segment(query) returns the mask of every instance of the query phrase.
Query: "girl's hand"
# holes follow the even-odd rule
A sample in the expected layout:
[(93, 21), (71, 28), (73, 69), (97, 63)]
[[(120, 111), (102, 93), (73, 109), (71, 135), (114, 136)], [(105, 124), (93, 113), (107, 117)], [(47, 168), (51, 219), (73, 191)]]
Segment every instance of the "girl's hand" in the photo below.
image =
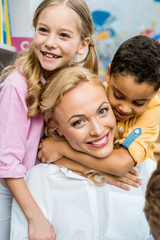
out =
[(28, 222), (29, 240), (54, 240), (56, 239), (53, 227), (46, 218), (42, 215), (43, 216), (38, 216), (34, 219), (33, 219)]
[(50, 138), (46, 138), (46, 139), (42, 141), (39, 145), (39, 148), (38, 157), (42, 162), (47, 163), (53, 162), (63, 157), (63, 154), (59, 151), (62, 149), (66, 147), (67, 149), (67, 143), (64, 141), (57, 141)]
[(126, 185), (128, 185), (136, 187), (140, 187), (138, 186), (142, 185), (142, 180), (136, 177), (138, 174), (135, 170), (131, 170), (131, 171), (122, 177), (116, 176), (110, 174), (106, 174), (108, 175), (107, 180), (108, 183), (112, 185), (114, 185), (125, 190), (129, 191), (130, 189), (130, 187)]

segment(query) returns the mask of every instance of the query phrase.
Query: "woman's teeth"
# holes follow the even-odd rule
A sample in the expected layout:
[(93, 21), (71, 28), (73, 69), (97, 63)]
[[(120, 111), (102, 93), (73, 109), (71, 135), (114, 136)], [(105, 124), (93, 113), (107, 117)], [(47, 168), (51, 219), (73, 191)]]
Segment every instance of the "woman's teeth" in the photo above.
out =
[(102, 140), (95, 142), (91, 142), (91, 144), (96, 145), (100, 145), (104, 143), (106, 141), (107, 137), (105, 136)]

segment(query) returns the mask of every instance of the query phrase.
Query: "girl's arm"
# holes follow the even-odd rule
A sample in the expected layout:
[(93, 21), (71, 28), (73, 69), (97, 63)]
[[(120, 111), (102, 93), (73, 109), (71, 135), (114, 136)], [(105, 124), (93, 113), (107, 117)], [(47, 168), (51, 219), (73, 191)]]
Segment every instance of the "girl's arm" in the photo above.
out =
[(4, 178), (5, 182), (23, 211), (28, 221), (29, 235), (29, 239), (32, 240), (55, 240), (55, 236), (54, 231), (52, 226), (49, 222), (44, 216), (41, 210), (33, 198), (23, 178), (19, 178), (15, 179), (11, 178)]
[(64, 156), (92, 169), (93, 169), (111, 174), (118, 176), (123, 176), (128, 173), (131, 169), (131, 168), (135, 166), (135, 163), (128, 150), (123, 147), (121, 147), (118, 149), (114, 149), (113, 151), (108, 157), (104, 158), (96, 158), (92, 156), (75, 150), (71, 148), (69, 144), (65, 141), (56, 141), (52, 139), (49, 139), (49, 142), (47, 139), (40, 143), (40, 150), (38, 154), (38, 157), (44, 162), (51, 162), (55, 161)]
[[(40, 209), (32, 197), (29, 191), (23, 178), (15, 179), (10, 177), (17, 177), (20, 172), (23, 176), (26, 171), (26, 167), (23, 164), (23, 160), (25, 153), (31, 149), (26, 147), (28, 142), (32, 145), (31, 140), (34, 136), (35, 145), (34, 145), (36, 153), (36, 145), (39, 141), (38, 133), (41, 132), (41, 126), (37, 124), (36, 119), (31, 123), (31, 118), (27, 118), (28, 108), (26, 103), (27, 87), (26, 80), (18, 70), (17, 70), (10, 73), (2, 86), (3, 87), (0, 92), (0, 111), (1, 115), (0, 120), (0, 130), (1, 134), (0, 141), (0, 177), (4, 179), (10, 190), (22, 209), (28, 221), (29, 225), (29, 239), (36, 240), (40, 240), (54, 239), (52, 232), (52, 226), (48, 221), (43, 215)], [(32, 129), (37, 133), (37, 137), (34, 133), (28, 141), (27, 140)], [(29, 161), (32, 161), (33, 153), (30, 158), (28, 154), (28, 161)], [(7, 179), (6, 176), (11, 176)], [(31, 164), (28, 162), (28, 166)]]

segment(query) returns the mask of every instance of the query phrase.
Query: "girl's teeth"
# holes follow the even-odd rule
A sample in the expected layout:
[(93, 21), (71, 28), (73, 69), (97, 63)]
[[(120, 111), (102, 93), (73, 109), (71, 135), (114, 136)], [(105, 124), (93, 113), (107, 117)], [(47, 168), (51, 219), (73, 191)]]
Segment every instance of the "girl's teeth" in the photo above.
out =
[(106, 140), (106, 135), (103, 139), (97, 142), (90, 142), (94, 145), (99, 145), (103, 144)]
[(54, 57), (52, 55), (48, 54), (45, 55), (48, 57)]
[(51, 54), (44, 53), (45, 56), (49, 58), (58, 58), (58, 57)]
[(48, 57), (50, 58), (53, 58), (53, 55), (47, 54), (44, 55)]

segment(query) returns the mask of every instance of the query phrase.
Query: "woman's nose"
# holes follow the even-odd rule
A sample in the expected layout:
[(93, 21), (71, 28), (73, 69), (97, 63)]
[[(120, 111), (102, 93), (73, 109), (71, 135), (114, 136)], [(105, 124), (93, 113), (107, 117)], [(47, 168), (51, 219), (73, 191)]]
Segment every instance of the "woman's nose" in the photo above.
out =
[(104, 126), (103, 125), (100, 121), (101, 120), (95, 120), (91, 122), (90, 133), (90, 135), (95, 136), (102, 136), (104, 130)]

